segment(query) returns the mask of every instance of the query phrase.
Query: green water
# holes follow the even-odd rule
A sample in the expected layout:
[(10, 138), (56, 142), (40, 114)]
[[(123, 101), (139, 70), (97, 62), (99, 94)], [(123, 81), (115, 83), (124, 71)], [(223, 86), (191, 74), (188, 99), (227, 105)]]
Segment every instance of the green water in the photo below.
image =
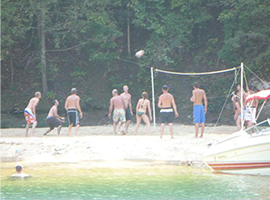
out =
[(114, 163), (79, 163), (46, 163), (42, 164), (30, 163), (23, 163), (25, 168), (25, 172), (33, 176), (25, 180), (11, 178), (7, 176), (14, 174), (14, 163), (2, 163), (1, 168), (1, 199), (7, 199), (18, 200), (22, 199), (35, 200), (65, 200), (69, 199), (76, 200), (98, 200), (103, 199), (118, 200), (125, 199), (129, 200), (133, 199), (144, 200), (181, 200), (194, 199), (198, 200), (213, 199), (229, 199), (233, 200), (256, 199), (270, 199), (270, 177), (215, 174), (206, 169), (169, 165), (138, 164)]

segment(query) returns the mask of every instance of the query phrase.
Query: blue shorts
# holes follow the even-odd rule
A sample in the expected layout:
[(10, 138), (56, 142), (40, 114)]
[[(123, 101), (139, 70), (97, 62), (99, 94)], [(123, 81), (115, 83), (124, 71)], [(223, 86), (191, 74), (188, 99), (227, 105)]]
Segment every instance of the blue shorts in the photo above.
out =
[(193, 107), (193, 111), (194, 123), (205, 123), (205, 113), (204, 106), (202, 105), (196, 105)]

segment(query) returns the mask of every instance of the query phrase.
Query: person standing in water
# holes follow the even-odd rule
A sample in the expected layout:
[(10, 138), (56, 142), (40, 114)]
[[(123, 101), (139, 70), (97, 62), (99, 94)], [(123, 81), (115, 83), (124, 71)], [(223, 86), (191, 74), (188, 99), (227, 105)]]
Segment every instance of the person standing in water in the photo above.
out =
[(26, 128), (26, 137), (28, 137), (28, 132), (31, 124), (33, 124), (32, 129), (32, 136), (34, 136), (35, 129), (37, 125), (36, 112), (36, 108), (39, 103), (41, 97), (41, 93), (40, 92), (36, 92), (35, 95), (35, 97), (31, 98), (31, 99), (28, 104), (24, 111), (24, 115), (27, 123)]
[(16, 170), (16, 174), (15, 174), (10, 177), (17, 178), (26, 178), (31, 177), (27, 174), (23, 173), (23, 166), (21, 165), (16, 165), (15, 170)]
[(49, 130), (48, 130), (43, 134), (46, 135), (50, 132), (56, 127), (57, 127), (58, 136), (59, 134), (60, 136), (60, 132), (62, 127), (62, 123), (64, 123), (64, 121), (63, 121), (65, 118), (58, 115), (58, 110), (59, 102), (58, 100), (54, 100), (53, 103), (53, 105), (50, 110), (46, 119), (47, 120), (47, 124), (50, 126)]
[(67, 112), (69, 121), (69, 135), (71, 138), (72, 134), (72, 127), (75, 126), (75, 136), (77, 136), (77, 133), (79, 129), (80, 125), (79, 118), (82, 118), (83, 116), (83, 115), (80, 104), (80, 98), (77, 94), (77, 90), (76, 88), (72, 88), (71, 91), (71, 95), (67, 97), (65, 104), (65, 108)]
[(160, 111), (160, 117), (161, 127), (160, 138), (164, 137), (163, 136), (164, 128), (166, 123), (168, 123), (170, 130), (171, 137), (173, 140), (173, 121), (175, 117), (178, 117), (178, 114), (177, 109), (173, 95), (172, 95), (168, 92), (169, 88), (167, 85), (163, 85), (162, 89), (163, 93), (159, 98), (158, 106), (161, 110)]
[[(190, 100), (192, 101), (194, 106), (193, 109), (193, 114), (195, 126), (195, 135), (196, 139), (198, 137), (199, 129), (199, 124), (201, 124), (201, 133), (200, 137), (202, 138), (204, 133), (205, 125), (205, 115), (207, 112), (207, 104), (208, 104), (206, 95), (204, 90), (199, 88), (201, 87), (200, 86), (196, 81), (193, 86), (193, 90), (194, 89), (192, 93), (193, 95)], [(203, 100), (204, 102), (204, 107), (203, 104)]]
[(125, 127), (125, 132), (128, 133), (128, 129), (131, 122), (131, 119), (133, 115), (132, 107), (131, 94), (129, 92), (129, 88), (126, 84), (124, 87), (123, 85), (123, 91), (124, 91), (120, 96), (124, 99), (126, 111), (125, 109), (126, 120)]
[[(136, 119), (137, 117), (137, 122), (135, 130), (136, 135), (137, 133), (137, 131), (140, 125), (142, 118), (143, 120), (147, 126), (147, 133), (150, 134), (150, 123), (151, 120), (152, 122), (152, 114), (150, 102), (148, 99), (148, 94), (145, 92), (142, 93), (142, 97), (138, 102), (136, 108), (136, 114), (137, 112)], [(148, 108), (149, 117), (150, 117), (150, 122), (149, 120), (149, 119), (146, 113)]]
[(113, 96), (110, 100), (110, 105), (108, 117), (111, 117), (113, 111), (113, 130), (114, 134), (116, 134), (117, 124), (119, 120), (118, 130), (122, 132), (122, 135), (125, 135), (125, 132), (122, 128), (121, 130), (122, 125), (125, 126), (126, 120), (125, 110), (126, 110), (124, 99), (120, 96), (119, 97), (118, 92), (115, 88), (112, 92), (112, 96)]

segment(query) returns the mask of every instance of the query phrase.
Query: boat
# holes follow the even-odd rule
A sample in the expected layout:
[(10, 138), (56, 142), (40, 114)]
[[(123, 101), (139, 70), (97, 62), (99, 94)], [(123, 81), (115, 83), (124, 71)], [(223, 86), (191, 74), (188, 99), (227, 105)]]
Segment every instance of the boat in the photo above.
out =
[[(209, 167), (216, 172), (234, 174), (262, 175), (270, 175), (270, 119), (267, 119), (249, 128), (244, 130), (243, 122), (241, 131), (236, 132), (222, 140), (210, 145), (203, 158), (205, 164)], [(266, 89), (268, 90), (263, 90), (251, 95), (247, 96), (246, 101), (250, 101), (254, 99), (263, 99), (264, 101), (259, 111), (256, 120), (260, 113), (266, 102), (270, 97), (270, 89)]]

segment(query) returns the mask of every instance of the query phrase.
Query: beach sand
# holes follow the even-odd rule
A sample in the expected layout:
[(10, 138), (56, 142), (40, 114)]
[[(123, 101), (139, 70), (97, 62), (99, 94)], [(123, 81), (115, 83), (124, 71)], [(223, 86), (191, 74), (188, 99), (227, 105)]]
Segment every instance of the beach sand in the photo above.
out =
[(34, 137), (25, 138), (25, 129), (1, 129), (1, 162), (14, 162), (17, 160), (31, 162), (70, 162), (93, 161), (118, 161), (123, 160), (127, 161), (172, 162), (183, 164), (191, 162), (196, 163), (202, 163), (203, 155), (207, 149), (207, 145), (223, 138), (236, 131), (236, 127), (230, 126), (206, 127), (204, 138), (194, 138), (194, 126), (178, 125), (174, 126), (174, 133), (175, 139), (171, 139), (169, 133), (169, 127), (166, 126), (163, 138), (159, 139), (159, 126), (156, 127), (156, 131), (152, 130), (150, 135), (145, 134), (147, 128), (142, 125), (139, 130), (137, 136), (132, 132), (135, 127), (130, 125), (130, 133), (124, 136), (120, 135), (114, 135), (112, 132), (112, 126), (99, 126), (81, 127), (77, 137), (68, 137), (68, 128), (63, 128), (59, 137), (55, 130), (46, 136), (42, 134), (48, 129), (44, 128), (37, 128)]

